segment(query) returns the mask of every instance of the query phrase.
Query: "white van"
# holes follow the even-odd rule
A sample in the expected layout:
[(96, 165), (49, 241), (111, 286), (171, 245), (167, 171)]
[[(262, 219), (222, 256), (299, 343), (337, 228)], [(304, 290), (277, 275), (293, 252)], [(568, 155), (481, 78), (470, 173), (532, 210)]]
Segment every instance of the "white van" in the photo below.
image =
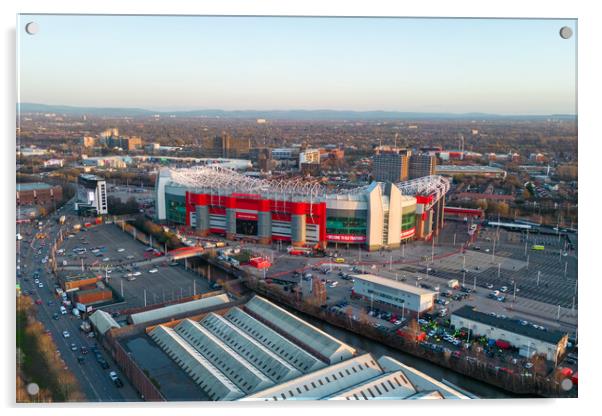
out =
[(67, 311), (65, 307), (63, 306), (61, 306), (60, 309), (60, 311), (62, 315), (66, 315), (67, 313)]

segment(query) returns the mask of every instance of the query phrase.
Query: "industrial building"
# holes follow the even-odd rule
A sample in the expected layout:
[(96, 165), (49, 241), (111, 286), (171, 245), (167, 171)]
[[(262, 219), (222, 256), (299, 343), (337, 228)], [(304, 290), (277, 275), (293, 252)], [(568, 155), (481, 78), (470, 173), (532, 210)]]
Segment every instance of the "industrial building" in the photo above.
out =
[(477, 165), (440, 165), (435, 167), (435, 173), (438, 175), (454, 176), (455, 175), (480, 176), (498, 178), (505, 178), (507, 173), (507, 172), (502, 169), (494, 167)]
[(102, 178), (98, 176), (90, 174), (80, 174), (78, 178), (76, 195), (77, 199), (75, 203), (75, 210), (82, 215), (100, 215), (107, 214), (108, 211), (106, 185), (106, 181)]
[(156, 220), (189, 226), (200, 235), (219, 234), (231, 239), (240, 238), (249, 238), (265, 245), (275, 241), (284, 241), (296, 246), (338, 244), (356, 244), (365, 246), (369, 251), (385, 247), (394, 248), (411, 238), (426, 239), (439, 232), (443, 225), (444, 201), (450, 184), (449, 180), (440, 176), (429, 176), (397, 184), (376, 182), (366, 186), (333, 192), (316, 183), (301, 180), (267, 180), (252, 178), (218, 166), (209, 166), (200, 168), (160, 170), (156, 184)]
[(437, 292), (406, 284), (402, 282), (371, 274), (360, 274), (352, 276), (354, 280), (353, 289), (353, 294), (364, 298), (373, 302), (379, 302), (412, 312), (422, 313), (433, 308)]
[(229, 299), (227, 294), (221, 294), (219, 295), (213, 296), (176, 304), (166, 306), (161, 308), (149, 310), (132, 314), (129, 318), (130, 322), (135, 325), (159, 320), (208, 307), (228, 303)]
[(16, 206), (27, 205), (44, 205), (56, 203), (62, 200), (62, 187), (57, 185), (51, 185), (44, 183), (16, 183)]
[(548, 360), (555, 362), (565, 353), (569, 334), (555, 330), (535, 328), (531, 323), (524, 325), (511, 319), (505, 319), (482, 312), (469, 305), (465, 305), (452, 313), (451, 318), (451, 324), (457, 328), (466, 328), (472, 331), (474, 336), (485, 336), (491, 339), (502, 340), (519, 349), (519, 354), (529, 358), (536, 354), (544, 354)]
[[(213, 400), (275, 401), (280, 400), (348, 400), (449, 398), (464, 399), (468, 397), (389, 357), (383, 357), (378, 361), (370, 354), (359, 354), (355, 349), (318, 329), (261, 297), (255, 296), (243, 305), (205, 314), (200, 320), (184, 319), (147, 328), (147, 334), (165, 354), (169, 356), (196, 384), (203, 394)], [(111, 325), (103, 319), (102, 327)]]

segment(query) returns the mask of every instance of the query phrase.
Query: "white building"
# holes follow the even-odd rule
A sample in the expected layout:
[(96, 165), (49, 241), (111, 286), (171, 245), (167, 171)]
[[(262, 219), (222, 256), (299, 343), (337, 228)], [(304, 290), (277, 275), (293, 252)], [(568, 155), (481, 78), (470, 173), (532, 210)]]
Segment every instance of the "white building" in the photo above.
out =
[(106, 186), (106, 181), (102, 178), (98, 176), (90, 174), (82, 174), (78, 176), (77, 196), (77, 200), (75, 204), (75, 209), (80, 212), (90, 215), (102, 215), (108, 213)]
[(505, 319), (478, 311), (473, 306), (465, 305), (451, 314), (451, 324), (456, 328), (466, 328), (472, 331), (473, 336), (485, 336), (490, 339), (505, 341), (519, 349), (519, 354), (529, 358), (535, 354), (544, 354), (548, 360), (555, 362), (566, 350), (568, 339), (567, 333), (549, 329), (543, 330), (534, 327), (530, 324), (524, 325), (511, 319)]
[(424, 312), (430, 310), (433, 306), (437, 292), (413, 286), (408, 284), (383, 277), (370, 274), (359, 274), (352, 276), (354, 280), (353, 293), (363, 297), (374, 302), (382, 302), (399, 308), (403, 308), (415, 312)]

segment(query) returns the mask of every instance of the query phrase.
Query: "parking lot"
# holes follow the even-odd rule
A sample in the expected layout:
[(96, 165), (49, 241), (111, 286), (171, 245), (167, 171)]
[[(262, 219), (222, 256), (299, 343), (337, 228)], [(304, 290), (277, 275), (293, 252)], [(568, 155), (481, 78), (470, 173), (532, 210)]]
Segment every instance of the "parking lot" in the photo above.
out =
[[(194, 272), (186, 269), (180, 264), (173, 266), (166, 261), (152, 264), (137, 266), (132, 263), (144, 261), (149, 255), (148, 248), (114, 225), (108, 224), (91, 227), (84, 232), (77, 233), (74, 238), (66, 238), (63, 246), (66, 256), (56, 258), (60, 265), (63, 258), (74, 267), (74, 274), (83, 259), (84, 266), (102, 266), (100, 270), (104, 271), (112, 288), (124, 297), (124, 302), (104, 309), (109, 311), (137, 307), (176, 300), (185, 297), (209, 291), (209, 282)], [(73, 248), (86, 248), (86, 252), (80, 255), (73, 254)], [(92, 254), (92, 250), (100, 251)]]

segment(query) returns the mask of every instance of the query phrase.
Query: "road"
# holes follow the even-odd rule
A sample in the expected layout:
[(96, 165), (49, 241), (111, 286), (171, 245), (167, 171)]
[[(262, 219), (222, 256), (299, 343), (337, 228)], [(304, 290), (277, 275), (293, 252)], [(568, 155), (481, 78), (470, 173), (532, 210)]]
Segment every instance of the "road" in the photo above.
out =
[[(92, 353), (82, 355), (79, 350), (81, 346), (91, 347), (96, 344), (96, 339), (87, 337), (80, 329), (81, 319), (70, 314), (66, 315), (60, 315), (60, 303), (53, 291), (56, 280), (41, 261), (44, 256), (48, 255), (50, 248), (50, 239), (57, 235), (59, 231), (57, 220), (62, 213), (58, 212), (45, 219), (42, 231), (50, 236), (44, 240), (33, 240), (37, 229), (33, 224), (20, 224), (21, 233), (29, 234), (26, 244), (18, 243), (17, 250), (18, 261), (21, 267), (22, 275), (18, 280), (22, 289), (28, 291), (34, 301), (39, 299), (43, 302), (36, 306), (38, 319), (50, 333), (65, 364), (79, 382), (82, 391), (88, 401), (95, 402), (108, 402), (141, 401), (138, 394), (108, 355), (99, 349), (107, 362), (111, 365), (111, 369), (102, 369)], [(109, 378), (109, 371), (117, 371), (124, 384), (124, 388), (117, 388)], [(35, 284), (32, 275), (38, 269), (42, 288)], [(78, 352), (70, 350), (72, 342), (78, 347)], [(76, 358), (80, 355), (84, 357), (84, 362), (80, 364)], [(63, 331), (69, 331), (70, 335), (67, 339), (63, 337)], [(52, 319), (55, 313), (59, 313), (59, 319)], [(40, 249), (42, 254), (37, 254)]]

